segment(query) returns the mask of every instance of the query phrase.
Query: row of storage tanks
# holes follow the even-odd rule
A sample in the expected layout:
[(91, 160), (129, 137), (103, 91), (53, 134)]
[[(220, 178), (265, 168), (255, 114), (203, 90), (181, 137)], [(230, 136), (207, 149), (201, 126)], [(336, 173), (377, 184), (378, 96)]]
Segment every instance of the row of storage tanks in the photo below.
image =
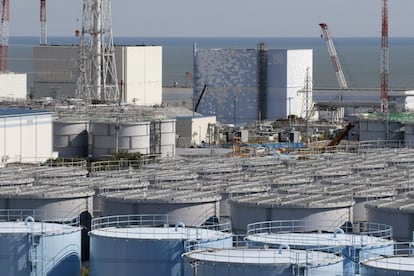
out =
[[(80, 259), (86, 259), (91, 249), (91, 268), (93, 272), (93, 249), (99, 248), (97, 257), (106, 250), (111, 256), (94, 259), (100, 261), (120, 256), (125, 261), (128, 273), (134, 268), (134, 259), (130, 256), (121, 255), (123, 251), (136, 254), (141, 250), (146, 253), (141, 256), (162, 255), (167, 258), (184, 254), (193, 272), (203, 276), (200, 263), (206, 263), (213, 258), (211, 269), (227, 269), (221, 275), (233, 275), (241, 263), (243, 267), (257, 257), (256, 269), (267, 275), (284, 275), (280, 269), (280, 274), (266, 274), (267, 269), (276, 273), (274, 268), (277, 257), (267, 249), (277, 249), (277, 253), (292, 252), (288, 260), (302, 261), (299, 253), (290, 250), (306, 250), (305, 256), (316, 254), (312, 259), (317, 260), (327, 252), (320, 255), (320, 244), (307, 248), (295, 247), (297, 237), (275, 244), (267, 242), (252, 251), (244, 252), (244, 248), (255, 249), (259, 241), (249, 242), (231, 237), (242, 245), (228, 251), (228, 245), (215, 257), (209, 253), (199, 255), (171, 253), (167, 248), (159, 244), (143, 247), (128, 245), (134, 242), (142, 243), (136, 233), (128, 231), (134, 227), (137, 214), (157, 214), (176, 219), (171, 222), (155, 223), (156, 228), (169, 228), (175, 224), (174, 233), (183, 229), (200, 228), (208, 218), (226, 216), (232, 221), (232, 232), (245, 235), (250, 225), (260, 221), (307, 221), (306, 233), (320, 234), (331, 233), (342, 234), (338, 227), (343, 230), (347, 222), (372, 221), (382, 225), (390, 225), (385, 240), (410, 241), (414, 229), (412, 185), (410, 170), (414, 162), (414, 152), (410, 149), (367, 149), (354, 152), (308, 156), (307, 160), (286, 159), (275, 156), (240, 159), (211, 157), (205, 158), (163, 160), (147, 164), (137, 164), (131, 161), (123, 161), (118, 163), (102, 162), (93, 163), (89, 173), (85, 161), (54, 163), (39, 166), (16, 164), (0, 169), (0, 210), (28, 209), (44, 213), (53, 218), (52, 223), (61, 222), (63, 218), (80, 216)], [(33, 253), (28, 253), (23, 257), (15, 257), (16, 267), (34, 270), (46, 259), (30, 257)], [(342, 262), (338, 256), (350, 256), (343, 252), (334, 254), (338, 259), (327, 263), (343, 268), (339, 275), (354, 273), (361, 266), (337, 265)], [(94, 234), (90, 229), (100, 229), (111, 236), (96, 237), (98, 244), (101, 238), (103, 247), (93, 246)], [(211, 245), (205, 246), (191, 238), (188, 244), (193, 253)], [(287, 266), (286, 271), (300, 273), (306, 269), (295, 263)], [(111, 216), (123, 222), (115, 226), (99, 220)], [(60, 242), (59, 254), (64, 255), (65, 249), (77, 247)], [(312, 272), (316, 275), (336, 275), (324, 265), (316, 265), (331, 272)], [(411, 270), (408, 259), (403, 259), (407, 267), (397, 266), (396, 271)], [(352, 223), (360, 229), (372, 228), (370, 224)], [(221, 267), (214, 263), (223, 256), (227, 266)], [(55, 264), (63, 262), (59, 256), (47, 261)], [(12, 226), (3, 227), (12, 234), (18, 227)], [(381, 250), (380, 255), (391, 255), (391, 243), (384, 254)], [(14, 222), (23, 222), (27, 218), (22, 216)], [(237, 254), (248, 258), (241, 262)], [(184, 266), (180, 266), (179, 273), (184, 273)], [(12, 272), (4, 275), (25, 275)], [(351, 238), (351, 246), (355, 245), (355, 238)], [(47, 265), (42, 263), (42, 274)], [(31, 224), (30, 218), (23, 227)], [(95, 217), (96, 222), (90, 222), (91, 217)], [(366, 234), (366, 230), (351, 230), (361, 232)], [(250, 275), (247, 268), (243, 275)], [(157, 274), (162, 275), (184, 275), (180, 274)], [(197, 258), (208, 258), (200, 262)], [(351, 264), (358, 263), (352, 258)], [(91, 238), (89, 246), (88, 231)], [(126, 230), (119, 230), (127, 225)], [(96, 267), (101, 267), (98, 261)]]
[(141, 121), (126, 121), (122, 119), (114, 118), (109, 118), (102, 120), (79, 120), (63, 118), (53, 121), (53, 150), (59, 153), (60, 157), (68, 158), (79, 157), (89, 157), (96, 160), (108, 157), (117, 152), (126, 151), (130, 153), (153, 154), (158, 154), (164, 157), (175, 157), (175, 137), (176, 133), (175, 124), (175, 119), (165, 119)]
[[(333, 221), (324, 221), (325, 225), (315, 227), (315, 222), (307, 220), (288, 220), (259, 222), (247, 225), (246, 235), (232, 235), (230, 220), (216, 218), (207, 220), (197, 227), (188, 227), (178, 217), (157, 214), (100, 217), (92, 220), (90, 231), (90, 275), (182, 275), (186, 276), (223, 275), (410, 275), (414, 272), (412, 244), (395, 243), (392, 238), (392, 227), (388, 225), (364, 222), (350, 223), (339, 225)], [(66, 276), (81, 275), (81, 229), (78, 218), (46, 218), (42, 212), (23, 210), (1, 210), (0, 240), (2, 275), (35, 275)]]

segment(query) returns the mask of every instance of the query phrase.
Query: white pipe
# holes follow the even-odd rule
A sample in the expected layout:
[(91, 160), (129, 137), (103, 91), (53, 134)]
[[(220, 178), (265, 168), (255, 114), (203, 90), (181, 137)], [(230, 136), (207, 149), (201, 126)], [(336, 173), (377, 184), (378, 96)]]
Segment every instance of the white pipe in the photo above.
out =
[(344, 234), (344, 230), (341, 228), (335, 228), (333, 233), (333, 237), (336, 238), (336, 235), (339, 233)]
[(282, 254), (282, 249), (285, 249), (290, 250), (290, 249), (289, 245), (285, 244), (280, 244), (278, 250), (279, 248), (279, 252), (277, 253)]
[(31, 216), (27, 216), (24, 220), (24, 224), (27, 226), (29, 222), (34, 222), (35, 221), (33, 217)]
[(175, 230), (177, 233), (178, 227), (180, 227), (185, 228), (185, 224), (182, 222), (177, 222), (175, 226)]

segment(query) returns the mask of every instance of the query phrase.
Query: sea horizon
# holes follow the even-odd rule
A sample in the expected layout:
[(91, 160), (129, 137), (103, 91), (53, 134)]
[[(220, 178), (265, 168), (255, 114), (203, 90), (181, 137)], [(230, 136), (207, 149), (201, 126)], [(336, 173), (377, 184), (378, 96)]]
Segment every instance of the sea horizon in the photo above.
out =
[[(257, 48), (258, 44), (264, 42), (268, 49), (313, 49), (313, 88), (338, 88), (338, 83), (333, 66), (331, 62), (325, 40), (319, 36), (311, 37), (252, 37), (223, 37), (219, 36), (209, 37), (173, 37), (161, 37), (157, 36), (147, 37), (120, 36), (114, 38), (114, 45), (153, 45), (162, 47), (163, 61), (162, 83), (164, 87), (172, 86), (174, 83), (186, 87), (191, 85), (187, 72), (193, 72), (193, 44), (199, 49), (223, 48), (248, 49)], [(335, 46), (349, 87), (354, 88), (378, 88), (380, 84), (381, 54), (381, 37), (339, 37), (334, 39)], [(389, 85), (390, 89), (414, 90), (414, 57), (414, 38), (408, 37), (389, 37)], [(32, 47), (39, 45), (39, 36), (11, 36), (9, 40), (9, 66), (11, 71), (32, 74)], [(78, 45), (79, 37), (73, 36), (48, 36), (47, 45)]]

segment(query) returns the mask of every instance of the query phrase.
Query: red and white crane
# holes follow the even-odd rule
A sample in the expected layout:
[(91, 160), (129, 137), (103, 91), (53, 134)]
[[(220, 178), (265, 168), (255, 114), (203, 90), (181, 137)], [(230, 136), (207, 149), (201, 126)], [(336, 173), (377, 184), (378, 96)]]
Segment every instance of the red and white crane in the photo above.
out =
[(9, 0), (0, 0), (1, 15), (0, 38), (0, 72), (7, 72), (8, 52), (9, 30)]
[(389, 59), (388, 36), (388, 0), (383, 0), (382, 11), (382, 25), (381, 48), (381, 112), (388, 112), (388, 75)]
[(40, 45), (45, 45), (47, 44), (46, 27), (46, 0), (40, 0)]
[(348, 87), (342, 68), (335, 48), (333, 40), (330, 34), (328, 29), (328, 25), (325, 23), (320, 23), (319, 25), (322, 29), (322, 34), (326, 42), (331, 60), (334, 67), (340, 88), (348, 88)]

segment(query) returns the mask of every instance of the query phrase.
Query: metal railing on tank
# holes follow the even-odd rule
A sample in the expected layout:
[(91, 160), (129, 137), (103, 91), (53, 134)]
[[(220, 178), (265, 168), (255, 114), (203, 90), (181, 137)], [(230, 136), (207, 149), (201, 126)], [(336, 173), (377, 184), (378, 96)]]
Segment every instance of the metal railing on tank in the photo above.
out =
[(275, 265), (280, 264), (290, 264), (308, 268), (324, 266), (339, 262), (342, 260), (340, 247), (334, 246), (318, 246), (306, 249), (291, 249), (288, 244), (283, 244), (277, 245), (264, 243), (260, 245), (254, 244), (247, 240), (245, 235), (233, 235), (233, 244), (223, 243), (217, 245), (213, 248), (209, 241), (197, 240), (191, 240), (185, 241), (185, 248), (186, 252), (181, 256), (184, 256), (195, 253), (199, 256), (203, 256), (203, 259), (212, 260), (220, 260), (228, 263), (249, 264), (271, 264)]
[[(364, 221), (358, 222), (348, 222), (341, 224), (335, 221), (292, 220), (280, 220), (276, 221), (266, 221), (249, 224), (247, 226), (247, 236), (260, 236), (262, 241), (273, 241), (274, 237), (272, 235), (296, 233), (318, 233), (318, 234), (331, 232), (334, 238), (337, 233), (346, 234), (350, 234), (354, 236), (351, 240), (354, 243), (358, 242), (359, 245), (364, 246), (374, 246), (377, 244), (381, 244), (385, 241), (391, 241), (393, 237), (392, 227), (388, 225)], [(304, 242), (309, 243), (311, 238), (315, 240), (313, 242), (326, 242), (326, 236), (318, 235), (312, 236), (302, 235), (293, 237), (294, 241), (297, 242), (299, 237)], [(332, 229), (332, 231), (328, 231), (321, 229), (317, 229), (318, 224), (325, 229)], [(367, 239), (367, 237), (374, 237), (379, 239)]]
[[(29, 209), (0, 209), (0, 222), (13, 222), (12, 224), (7, 224), (1, 225), (0, 223), (0, 228), (4, 229), (7, 228), (27, 228), (27, 223), (35, 222), (41, 224), (48, 223), (48, 231), (60, 230), (62, 229), (61, 225), (76, 227), (80, 227), (80, 219), (79, 215), (75, 215), (71, 216), (65, 213), (58, 213), (54, 212), (53, 216), (49, 215), (46, 211), (41, 210)], [(14, 224), (14, 222), (19, 222), (23, 222), (23, 224)], [(53, 227), (54, 224), (57, 227)], [(40, 227), (43, 229), (43, 226)]]
[(142, 166), (146, 164), (159, 162), (161, 156), (157, 155), (142, 155), (139, 159), (135, 160), (123, 159), (117, 160), (113, 160), (99, 161), (91, 163), (91, 174), (95, 174), (104, 171), (114, 171), (134, 169), (138, 169)]
[[(162, 228), (182, 226), (180, 222), (183, 220), (184, 217), (165, 214), (143, 214), (137, 215), (124, 215), (100, 217), (92, 219), (91, 226), (91, 230), (103, 230), (111, 228), (150, 228)], [(190, 228), (194, 228), (219, 231), (222, 232), (231, 232), (231, 221), (227, 219), (223, 219), (215, 217), (204, 217), (202, 225), (195, 227), (188, 227)]]
[[(400, 274), (397, 270), (401, 271), (402, 275), (410, 275), (414, 272), (414, 265), (413, 261), (414, 255), (414, 242), (395, 242), (393, 251), (388, 254), (384, 254), (381, 252), (372, 251), (368, 251), (362, 252), (361, 261), (362, 259), (361, 265), (372, 262), (372, 266), (376, 266), (381, 267), (386, 269), (390, 269), (390, 271), (396, 271), (395, 275)], [(409, 272), (410, 274), (403, 274)]]

